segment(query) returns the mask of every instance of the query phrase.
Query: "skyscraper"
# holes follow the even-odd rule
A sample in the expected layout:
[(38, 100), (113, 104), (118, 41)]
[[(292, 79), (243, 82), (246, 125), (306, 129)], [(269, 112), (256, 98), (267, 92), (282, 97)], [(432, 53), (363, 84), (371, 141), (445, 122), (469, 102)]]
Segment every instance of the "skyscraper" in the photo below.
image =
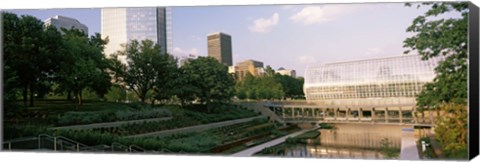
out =
[(63, 32), (60, 28), (64, 28), (68, 30), (73, 28), (78, 29), (88, 35), (88, 27), (77, 20), (75, 19), (63, 16), (55, 15), (57, 16), (49, 18), (44, 21), (45, 26), (53, 25), (54, 26), (63, 34)]
[(101, 31), (103, 36), (109, 38), (109, 42), (106, 46), (105, 50), (105, 54), (109, 55), (119, 50), (122, 50), (121, 44), (125, 44), (132, 40), (142, 40), (149, 39), (161, 46), (162, 53), (168, 52), (170, 43), (168, 43), (170, 34), (169, 27), (170, 23), (169, 12), (165, 7), (152, 7), (150, 8), (103, 8), (101, 14)]
[(208, 56), (214, 57), (216, 59), (221, 63), (226, 64), (224, 65), (231, 66), (232, 64), (232, 53), (231, 36), (227, 34), (219, 32), (215, 33), (214, 33), (207, 35), (208, 47)]

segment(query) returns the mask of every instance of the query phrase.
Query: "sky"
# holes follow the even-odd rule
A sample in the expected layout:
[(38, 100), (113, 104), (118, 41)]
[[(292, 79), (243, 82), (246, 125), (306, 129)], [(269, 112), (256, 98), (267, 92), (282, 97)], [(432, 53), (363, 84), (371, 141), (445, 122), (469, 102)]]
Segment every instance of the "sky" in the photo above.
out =
[[(298, 76), (304, 76), (305, 68), (310, 65), (322, 64), (332, 62), (385, 57), (403, 55), (403, 40), (415, 33), (407, 33), (406, 29), (412, 22), (414, 18), (424, 13), (428, 8), (405, 7), (404, 3), (361, 3), (357, 4), (330, 4), (308, 5), (272, 5), (250, 6), (216, 6), (172, 7), (173, 49), (173, 55), (180, 57), (191, 54), (199, 56), (207, 56), (207, 35), (214, 32), (223, 32), (232, 36), (233, 64), (249, 59), (263, 62), (265, 66), (269, 65), (275, 69), (282, 67), (296, 70)], [(31, 10), (11, 10), (9, 11), (21, 15), (25, 14), (32, 15), (42, 20), (57, 15), (61, 15), (74, 18), (88, 26), (90, 35), (101, 31), (100, 9), (53, 9)], [(447, 17), (457, 17), (459, 13), (451, 13)]]

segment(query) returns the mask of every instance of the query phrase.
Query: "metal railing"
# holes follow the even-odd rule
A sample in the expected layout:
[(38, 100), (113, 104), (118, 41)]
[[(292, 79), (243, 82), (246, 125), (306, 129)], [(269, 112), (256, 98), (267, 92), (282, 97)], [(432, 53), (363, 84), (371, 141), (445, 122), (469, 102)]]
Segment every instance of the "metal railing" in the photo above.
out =
[(22, 143), (26, 143), (30, 142), (32, 143), (36, 141), (38, 139), (35, 137), (27, 137), (25, 138), (21, 138), (5, 141), (3, 143), (3, 149), (6, 150), (12, 150), (13, 147), (15, 147), (15, 144)]
[(118, 151), (125, 152), (147, 152), (147, 150), (143, 148), (136, 145), (131, 145), (127, 146), (119, 143), (112, 143), (110, 146), (102, 144), (103, 145), (90, 146), (83, 144), (79, 142), (66, 137), (60, 136), (53, 136), (46, 134), (41, 134), (36, 137), (31, 137), (21, 138), (5, 141), (3, 142), (3, 146), (4, 150), (11, 150), (20, 149), (25, 150), (46, 149), (55, 151), (84, 152), (110, 152), (108, 151), (114, 152)]
[(42, 142), (44, 143), (48, 141), (53, 143), (53, 148), (48, 148), (47, 146), (47, 149), (52, 149), (55, 151), (74, 151), (78, 152), (85, 151), (101, 151), (99, 150), (94, 148), (76, 141), (62, 136), (52, 136), (45, 134), (42, 134), (38, 135), (38, 148), (40, 149), (44, 148), (42, 146)]

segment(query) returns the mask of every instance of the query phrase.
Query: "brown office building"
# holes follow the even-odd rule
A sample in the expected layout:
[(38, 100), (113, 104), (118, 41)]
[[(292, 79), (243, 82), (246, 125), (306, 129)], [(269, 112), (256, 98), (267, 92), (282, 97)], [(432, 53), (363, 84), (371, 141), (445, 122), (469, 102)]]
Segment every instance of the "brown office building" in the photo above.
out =
[(243, 80), (247, 74), (248, 73), (252, 74), (254, 76), (262, 76), (264, 72), (263, 63), (263, 62), (252, 60), (246, 60), (242, 62), (238, 62), (236, 66), (235, 67), (235, 75), (238, 80)]
[(222, 63), (228, 66), (232, 66), (232, 53), (231, 36), (227, 34), (219, 32), (215, 33), (212, 33), (207, 36), (208, 44), (208, 56), (214, 57), (216, 59), (221, 63)]

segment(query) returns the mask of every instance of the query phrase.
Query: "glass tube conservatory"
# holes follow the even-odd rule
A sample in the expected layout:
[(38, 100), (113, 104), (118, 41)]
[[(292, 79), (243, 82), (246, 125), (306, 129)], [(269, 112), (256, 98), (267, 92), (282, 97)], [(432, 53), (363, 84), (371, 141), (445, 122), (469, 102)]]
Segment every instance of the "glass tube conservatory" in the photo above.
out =
[(331, 63), (315, 66), (307, 67), (305, 74), (305, 79), (304, 90), (307, 102), (325, 105), (379, 105), (392, 104), (415, 105), (415, 96), (421, 91), (424, 84), (432, 81), (435, 76), (434, 69), (442, 58), (432, 58), (425, 61), (418, 55), (403, 55), (392, 57)]

